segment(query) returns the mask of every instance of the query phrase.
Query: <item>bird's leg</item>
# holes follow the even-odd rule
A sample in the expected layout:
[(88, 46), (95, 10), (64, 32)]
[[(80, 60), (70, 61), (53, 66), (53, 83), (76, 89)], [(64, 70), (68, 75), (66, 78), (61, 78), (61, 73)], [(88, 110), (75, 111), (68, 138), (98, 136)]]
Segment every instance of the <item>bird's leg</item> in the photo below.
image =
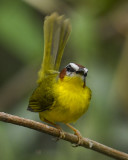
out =
[(58, 140), (62, 138), (65, 138), (65, 136), (64, 132), (60, 126), (45, 119), (44, 120), (45, 122), (52, 125), (53, 126), (59, 130), (60, 134), (59, 138), (56, 139)]
[(77, 129), (70, 125), (71, 124), (66, 123), (67, 126), (72, 130), (73, 130), (75, 135), (77, 135), (78, 139), (78, 143), (74, 146), (76, 147), (80, 145), (82, 141), (82, 137), (80, 133)]

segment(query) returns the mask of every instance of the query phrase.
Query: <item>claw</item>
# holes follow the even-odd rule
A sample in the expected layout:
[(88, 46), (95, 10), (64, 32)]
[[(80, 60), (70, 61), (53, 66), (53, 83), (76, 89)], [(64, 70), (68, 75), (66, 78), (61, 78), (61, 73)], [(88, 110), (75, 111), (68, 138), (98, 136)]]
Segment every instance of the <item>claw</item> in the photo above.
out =
[(75, 143), (73, 147), (78, 147), (82, 142), (82, 137), (79, 131), (77, 129), (74, 134), (78, 137), (78, 141), (76, 145)]
[(60, 136), (56, 138), (56, 142), (61, 139), (64, 139), (65, 138), (65, 134), (63, 130), (59, 128), (58, 127), (60, 135)]
[(66, 138), (65, 137), (65, 134), (61, 127), (58, 125), (55, 126), (59, 131), (60, 136), (57, 138), (57, 140), (62, 139)]
[(65, 138), (65, 134), (61, 127), (58, 125), (49, 121), (45, 119), (44, 120), (45, 122), (51, 124), (52, 125), (59, 130), (60, 136), (56, 138), (55, 142), (56, 141), (58, 141), (60, 139), (64, 139)]
[(65, 138), (65, 134), (61, 129), (60, 134), (59, 138), (61, 139), (64, 139)]
[(82, 137), (79, 131), (69, 124), (66, 124), (69, 128), (73, 130), (75, 135), (78, 137), (78, 141), (77, 144), (73, 144), (73, 147), (77, 147), (78, 146), (83, 142)]

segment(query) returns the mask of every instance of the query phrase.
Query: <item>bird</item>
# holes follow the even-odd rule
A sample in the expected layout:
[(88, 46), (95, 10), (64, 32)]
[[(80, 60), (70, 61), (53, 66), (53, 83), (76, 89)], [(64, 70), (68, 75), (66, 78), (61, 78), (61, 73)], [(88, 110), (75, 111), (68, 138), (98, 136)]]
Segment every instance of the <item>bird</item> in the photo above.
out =
[(90, 103), (91, 97), (91, 90), (87, 87), (86, 82), (86, 78), (88, 73), (88, 69), (82, 65), (72, 62), (67, 65), (59, 72), (59, 69), (63, 53), (71, 32), (72, 30), (70, 20), (63, 15), (59, 15), (59, 14), (55, 12), (50, 15), (45, 17), (44, 26), (44, 54), (42, 63), (38, 75), (37, 86), (30, 97), (28, 106), (27, 110), (34, 112), (38, 112), (41, 120), (42, 121), (54, 126), (60, 131), (60, 137), (64, 137), (64, 132), (58, 123), (62, 123), (67, 125), (74, 133), (78, 138), (78, 145), (80, 142), (82, 137), (80, 132), (74, 127), (70, 124), (75, 122), (87, 111)]

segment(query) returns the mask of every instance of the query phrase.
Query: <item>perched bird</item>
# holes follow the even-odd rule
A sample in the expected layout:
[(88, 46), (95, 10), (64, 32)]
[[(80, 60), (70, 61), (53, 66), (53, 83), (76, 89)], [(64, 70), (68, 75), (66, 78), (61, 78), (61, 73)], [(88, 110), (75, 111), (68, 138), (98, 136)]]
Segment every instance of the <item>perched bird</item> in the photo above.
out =
[(74, 122), (84, 114), (88, 109), (91, 97), (91, 91), (86, 85), (86, 80), (88, 69), (81, 65), (74, 63), (70, 63), (59, 73), (59, 69), (63, 53), (65, 47), (71, 31), (71, 26), (70, 21), (63, 16), (59, 16), (56, 12), (45, 18), (44, 25), (44, 55), (43, 59), (42, 66), (39, 72), (38, 85), (31, 96), (29, 100), (28, 110), (35, 112), (39, 112), (40, 119), (43, 121), (51, 124), (60, 130), (60, 133), (62, 133), (62, 130), (60, 126), (55, 123), (60, 122), (65, 124), (73, 130), (78, 137), (78, 142), (80, 142), (81, 136), (79, 131), (69, 124), (70, 123)]

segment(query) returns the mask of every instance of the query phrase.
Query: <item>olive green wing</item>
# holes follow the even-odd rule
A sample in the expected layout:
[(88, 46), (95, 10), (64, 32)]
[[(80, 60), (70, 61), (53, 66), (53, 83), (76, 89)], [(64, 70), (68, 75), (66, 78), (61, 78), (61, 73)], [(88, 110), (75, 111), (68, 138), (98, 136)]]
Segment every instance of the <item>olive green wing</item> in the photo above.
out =
[(53, 91), (52, 89), (54, 77), (51, 75), (49, 76), (42, 81), (34, 91), (29, 100), (29, 104), (27, 110), (34, 112), (41, 112), (47, 110), (49, 110), (52, 106), (53, 108), (53, 104), (55, 103), (55, 100), (54, 95), (52, 91)]

